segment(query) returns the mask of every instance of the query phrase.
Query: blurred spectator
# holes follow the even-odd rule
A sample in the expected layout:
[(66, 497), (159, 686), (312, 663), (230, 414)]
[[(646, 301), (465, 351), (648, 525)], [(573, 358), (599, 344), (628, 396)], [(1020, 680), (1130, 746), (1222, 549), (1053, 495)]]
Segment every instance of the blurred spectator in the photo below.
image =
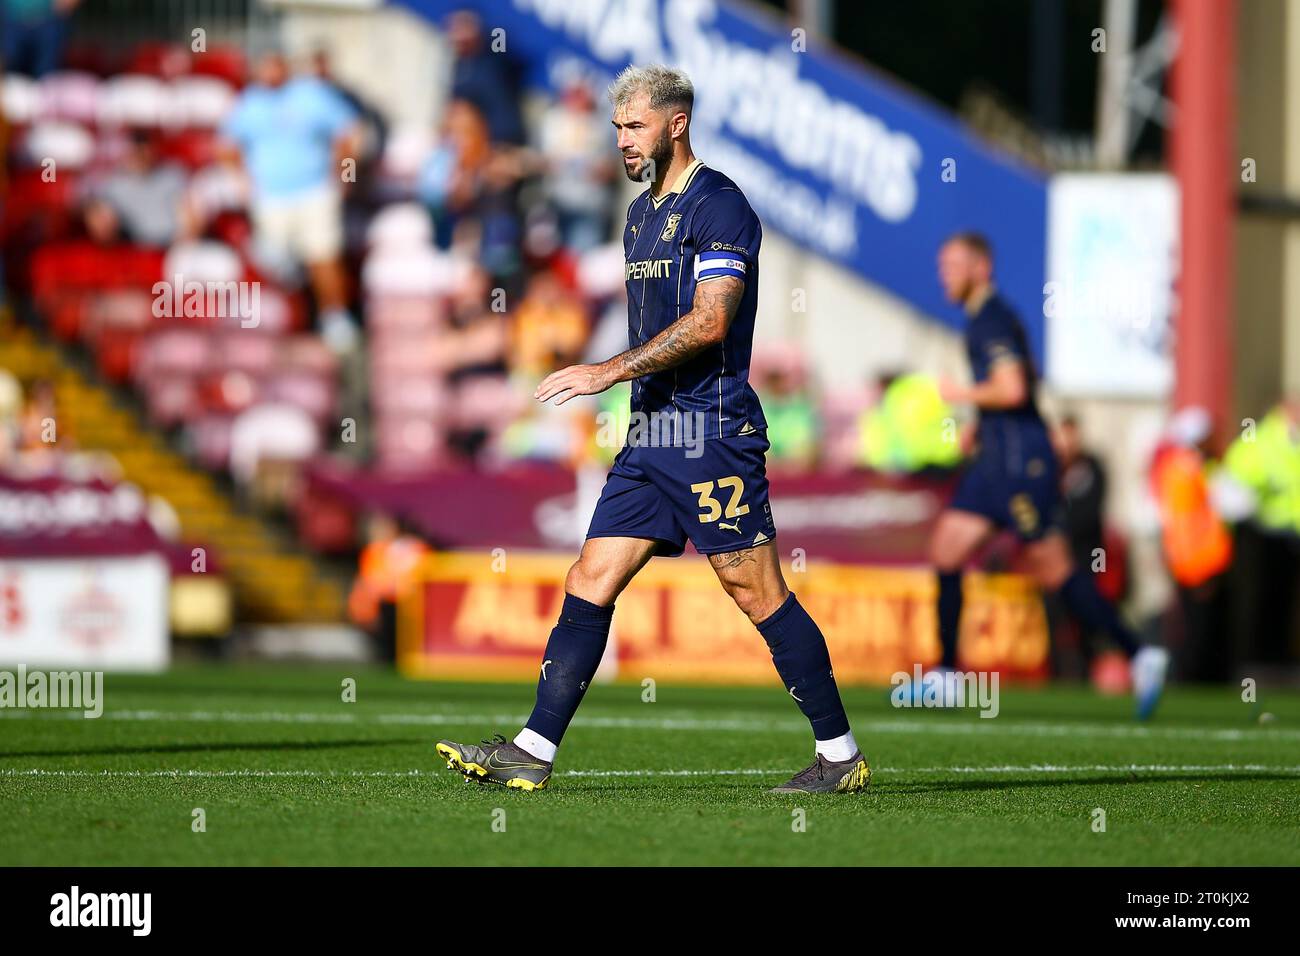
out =
[(524, 298), (515, 311), (511, 328), (511, 357), (513, 369), (526, 378), (539, 380), (556, 369), (578, 362), (589, 335), (589, 325), (585, 308), (577, 297), (568, 292), (553, 273), (544, 270), (538, 272), (529, 280)]
[(417, 189), (420, 198), (430, 210), (435, 224), (435, 239), (439, 248), (445, 249), (450, 246), (455, 226), (460, 216), (473, 213), (478, 197), (479, 171), (488, 161), (489, 145), (486, 126), (480, 112), (468, 101), (452, 100), (445, 110), (436, 146), (425, 161), (419, 175)]
[(479, 375), (502, 376), (507, 373), (507, 331), (505, 313), (489, 308), (492, 294), (490, 277), (483, 268), (474, 267), (453, 295), (448, 321), (450, 334), (448, 377), (453, 384)]
[(466, 10), (451, 14), (447, 22), (447, 35), (455, 58), (452, 74), (451, 97), (471, 103), (485, 117), (489, 138), (495, 144), (522, 145), (525, 141), (519, 80), (514, 63), (504, 51), (489, 50), (478, 15)]
[(419, 537), (403, 532), (397, 521), (385, 514), (376, 514), (368, 521), (367, 534), (368, 543), (361, 552), (358, 573), (348, 600), (349, 615), (355, 623), (369, 630), (375, 638), (381, 659), (391, 661), (396, 658), (397, 603), (403, 592), (415, 582), (421, 563), (430, 550)]
[[(1063, 506), (1063, 527), (1075, 565), (1093, 570), (1098, 588), (1112, 602), (1121, 598), (1113, 589), (1122, 576), (1110, 561), (1101, 566), (1107, 573), (1102, 574), (1097, 562), (1098, 556), (1105, 553), (1104, 510), (1108, 484), (1106, 471), (1099, 457), (1084, 448), (1078, 418), (1068, 413), (1051, 436), (1058, 459)], [(1054, 672), (1058, 677), (1081, 678), (1088, 674), (1093, 666), (1105, 663), (1094, 653), (1094, 634), (1084, 632), (1081, 622), (1071, 614), (1058, 594), (1044, 594), (1044, 600), (1052, 636), (1050, 649)]]
[(28, 391), (27, 401), (19, 418), (18, 439), (24, 471), (34, 474), (58, 471), (61, 454), (75, 448), (75, 442), (65, 422), (59, 418), (56, 392), (52, 382), (43, 379), (32, 382)]
[(1292, 657), (1291, 638), (1299, 632), (1295, 596), (1300, 579), (1300, 396), (1292, 396), (1280, 403), (1257, 424), (1253, 423), (1230, 445), (1224, 457), (1223, 482), (1247, 501), (1244, 511), (1249, 517), (1236, 526), (1237, 558), (1231, 576), (1232, 588), (1239, 601), (1233, 612), (1232, 633), (1245, 640), (1254, 640), (1254, 646), (1239, 649), (1237, 656), (1278, 662)]
[(523, 150), (492, 146), (482, 114), (469, 101), (453, 100), (447, 107), (438, 144), (421, 169), (417, 187), (421, 200), (429, 207), (435, 223), (435, 239), (441, 249), (455, 244), (466, 256), (479, 260), (495, 278), (507, 278), (519, 270), (522, 233), (518, 192), (526, 171), (527, 159)]
[(187, 179), (184, 169), (175, 163), (160, 161), (153, 133), (136, 128), (129, 133), (129, 145), (121, 166), (91, 188), (86, 214), (88, 232), (106, 234), (109, 217), (113, 218), (115, 230), (135, 244), (165, 248), (175, 240), (180, 230), (181, 214)]
[[(489, 308), (492, 294), (490, 277), (483, 268), (473, 268), (453, 298), (448, 319), (448, 351), (447, 380), (452, 387), (456, 409), (453, 426), (448, 433), (449, 447), (471, 461), (485, 446), (490, 436), (492, 423), (471, 407), (476, 396), (483, 394), (479, 386), (486, 380), (490, 383), (505, 383), (508, 369), (507, 362), (508, 330), (504, 313)], [(500, 407), (494, 413), (503, 429), (510, 408)]]
[(863, 412), (860, 424), (864, 464), (885, 473), (914, 472), (932, 467), (953, 468), (962, 460), (963, 442), (951, 409), (941, 397), (935, 380), (922, 374), (910, 374), (882, 381), (883, 391), (879, 405)]
[(39, 78), (58, 69), (61, 65), (66, 42), (68, 22), (81, 0), (0, 0), (0, 41), (4, 66), (7, 71)]
[(1208, 681), (1225, 680), (1229, 675), (1223, 576), (1231, 563), (1233, 550), (1230, 534), (1214, 505), (1208, 473), (1208, 459), (1203, 447), (1212, 434), (1210, 414), (1200, 407), (1191, 407), (1176, 412), (1153, 456), (1150, 478), (1153, 495), (1159, 509), (1164, 556), (1171, 576), (1177, 588), (1184, 632), (1179, 662), (1185, 678)]
[(1224, 460), (1226, 472), (1253, 499), (1253, 522), (1267, 531), (1288, 534), (1300, 534), (1300, 397), (1292, 397), (1276, 406), (1255, 427), (1250, 427), (1230, 445)]
[(772, 366), (762, 379), (762, 406), (768, 424), (767, 437), (770, 444), (767, 460), (779, 469), (798, 470), (811, 469), (817, 460), (819, 426), (816, 408), (801, 380), (801, 370), (789, 364)]
[(539, 148), (544, 166), (546, 194), (558, 215), (562, 243), (573, 253), (582, 254), (603, 242), (609, 233), (613, 187), (617, 173), (611, 149), (612, 141), (607, 119), (596, 112), (594, 97), (586, 83), (572, 82), (565, 88), (557, 105), (546, 112), (538, 132)]
[(23, 394), (21, 384), (17, 378), (6, 369), (0, 368), (0, 469), (10, 467), (19, 448), (20, 434), (20, 420), (23, 404)]
[(347, 289), (341, 261), (342, 241), (341, 162), (356, 155), (357, 115), (338, 94), (315, 76), (290, 77), (288, 62), (281, 52), (264, 53), (258, 63), (255, 82), (244, 90), (221, 128), (223, 136), (234, 146), (225, 150), (228, 160), (241, 159), (252, 183), (252, 212), (258, 241), (278, 255), (307, 265), (318, 308), (321, 332), (334, 350), (344, 352), (354, 347), (358, 332), (347, 308)]
[(1075, 563), (1082, 567), (1092, 567), (1097, 553), (1104, 545), (1104, 508), (1107, 490), (1107, 475), (1099, 457), (1083, 448), (1078, 419), (1072, 415), (1065, 415), (1053, 436), (1059, 464), (1065, 512), (1064, 530), (1069, 541)]

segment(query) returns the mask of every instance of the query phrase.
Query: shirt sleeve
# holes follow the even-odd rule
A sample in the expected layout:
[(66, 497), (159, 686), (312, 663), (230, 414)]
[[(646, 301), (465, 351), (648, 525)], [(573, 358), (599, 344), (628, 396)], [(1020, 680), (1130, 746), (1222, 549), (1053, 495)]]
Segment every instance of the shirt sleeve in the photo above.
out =
[(743, 195), (736, 189), (725, 189), (705, 197), (695, 211), (693, 230), (696, 248), (694, 275), (697, 283), (725, 276), (733, 276), (746, 282), (753, 273), (761, 242), (761, 225)]
[(1011, 320), (1004, 316), (991, 317), (976, 333), (974, 345), (986, 374), (998, 362), (1009, 359), (1024, 362), (1028, 362), (1028, 357), (1024, 352), (1022, 340)]

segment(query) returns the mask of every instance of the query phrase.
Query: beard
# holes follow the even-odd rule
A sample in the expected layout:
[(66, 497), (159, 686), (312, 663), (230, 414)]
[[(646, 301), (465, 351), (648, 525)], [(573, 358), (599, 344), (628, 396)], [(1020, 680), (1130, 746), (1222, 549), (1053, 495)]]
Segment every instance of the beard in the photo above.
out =
[(652, 146), (648, 157), (643, 156), (641, 164), (634, 171), (625, 165), (625, 172), (629, 179), (634, 182), (653, 183), (660, 170), (666, 170), (672, 159), (673, 148), (671, 134), (665, 129), (664, 134)]

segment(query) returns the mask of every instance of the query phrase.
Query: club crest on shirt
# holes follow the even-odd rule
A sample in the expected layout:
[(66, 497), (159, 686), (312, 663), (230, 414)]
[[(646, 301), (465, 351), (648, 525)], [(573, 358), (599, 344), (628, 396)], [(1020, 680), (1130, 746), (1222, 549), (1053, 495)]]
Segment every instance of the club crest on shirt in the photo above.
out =
[(676, 233), (682, 214), (678, 213), (670, 213), (667, 218), (666, 224), (660, 238), (663, 241), (669, 241), (673, 239)]

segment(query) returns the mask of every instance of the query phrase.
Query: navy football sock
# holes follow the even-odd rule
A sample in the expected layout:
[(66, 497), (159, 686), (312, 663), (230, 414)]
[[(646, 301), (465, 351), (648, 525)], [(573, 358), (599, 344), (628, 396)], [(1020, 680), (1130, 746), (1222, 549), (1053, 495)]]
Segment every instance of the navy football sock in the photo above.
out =
[(1114, 606), (1099, 593), (1090, 572), (1082, 568), (1076, 568), (1058, 591), (1066, 606), (1085, 626), (1088, 630), (1104, 632), (1112, 638), (1131, 659), (1139, 651), (1139, 643), (1135, 635), (1121, 620)]
[(605, 650), (614, 609), (613, 605), (601, 607), (566, 593), (560, 617), (547, 642), (537, 689), (536, 704), (525, 727), (558, 746), (596, 671)]
[(960, 619), (963, 599), (962, 582), (962, 573), (958, 572), (942, 572), (938, 574), (939, 589), (937, 610), (939, 634), (942, 651), (942, 666), (949, 669), (956, 669)]
[(829, 741), (849, 733), (849, 725), (832, 672), (829, 653), (822, 633), (791, 592), (780, 608), (757, 626), (770, 648), (777, 671), (802, 712), (810, 720), (816, 741)]

